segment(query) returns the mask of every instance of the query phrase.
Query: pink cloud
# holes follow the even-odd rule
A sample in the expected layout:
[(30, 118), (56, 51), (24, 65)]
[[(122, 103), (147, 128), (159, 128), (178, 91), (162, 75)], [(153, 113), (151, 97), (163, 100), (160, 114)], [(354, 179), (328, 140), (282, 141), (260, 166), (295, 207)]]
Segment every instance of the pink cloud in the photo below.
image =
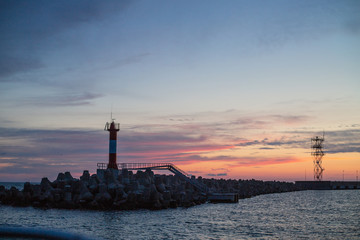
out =
[(298, 162), (302, 161), (301, 159), (294, 157), (246, 157), (243, 157), (239, 158), (231, 164), (231, 167), (241, 167), (256, 166), (260, 166), (278, 164), (282, 164)]
[[(178, 164), (186, 164), (202, 162), (219, 161), (225, 162), (230, 165), (223, 168), (254, 166), (259, 166), (297, 162), (302, 160), (292, 157), (261, 157), (245, 156), (237, 157), (231, 156), (233, 149), (239, 154), (243, 148), (255, 148), (259, 151), (270, 151), (275, 148), (309, 148), (309, 138), (315, 134), (310, 131), (296, 131), (282, 132), (282, 136), (263, 136), (257, 139), (252, 135), (245, 135), (242, 130), (254, 128), (267, 128), (269, 123), (279, 122), (293, 124), (306, 121), (306, 116), (294, 116), (272, 115), (265, 121), (255, 117), (241, 118), (202, 123), (196, 123), (188, 119), (177, 124), (173, 125), (162, 124), (129, 126), (118, 133), (118, 162), (172, 162)], [(57, 175), (59, 171), (70, 170), (79, 174), (85, 169), (96, 169), (96, 162), (107, 162), (108, 154), (108, 133), (101, 130), (52, 130), (30, 129), (12, 129), (0, 128), (1, 138), (6, 140), (0, 141), (0, 179), (5, 181), (8, 176), (19, 176), (23, 174), (31, 176), (38, 174), (40, 179), (45, 173)], [(328, 152), (360, 152), (358, 135), (360, 130), (352, 128), (347, 130), (327, 132), (326, 137), (329, 141)], [(228, 149), (228, 156), (223, 155)], [(211, 157), (204, 157), (211, 152)]]

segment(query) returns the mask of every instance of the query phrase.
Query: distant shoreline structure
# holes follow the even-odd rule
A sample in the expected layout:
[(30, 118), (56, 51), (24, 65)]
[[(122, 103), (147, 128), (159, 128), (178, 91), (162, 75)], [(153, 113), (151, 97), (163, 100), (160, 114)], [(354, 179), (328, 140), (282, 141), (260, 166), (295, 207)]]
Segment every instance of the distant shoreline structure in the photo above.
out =
[(295, 181), (295, 184), (307, 190), (343, 190), (360, 189), (360, 182), (356, 181)]

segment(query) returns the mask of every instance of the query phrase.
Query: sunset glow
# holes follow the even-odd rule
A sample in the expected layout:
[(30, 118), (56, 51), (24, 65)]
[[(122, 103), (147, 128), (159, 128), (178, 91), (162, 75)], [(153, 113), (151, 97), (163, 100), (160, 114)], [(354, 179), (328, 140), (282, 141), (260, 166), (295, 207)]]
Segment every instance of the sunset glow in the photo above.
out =
[(108, 132), (104, 131), (104, 124), (110, 121), (110, 113), (120, 124), (117, 143), (117, 162), (171, 162), (190, 174), (210, 178), (254, 179), (291, 181), (313, 179), (313, 162), (310, 138), (325, 133), (324, 180), (355, 180), (360, 169), (360, 30), (359, 1), (230, 1), (106, 1), (85, 7), (72, 1), (58, 2), (26, 2), (6, 1), (0, 8), (1, 53), (0, 62), (0, 181), (40, 181), (43, 176), (54, 180), (59, 172), (69, 171), (78, 178), (84, 169), (96, 173), (96, 163), (108, 161)]

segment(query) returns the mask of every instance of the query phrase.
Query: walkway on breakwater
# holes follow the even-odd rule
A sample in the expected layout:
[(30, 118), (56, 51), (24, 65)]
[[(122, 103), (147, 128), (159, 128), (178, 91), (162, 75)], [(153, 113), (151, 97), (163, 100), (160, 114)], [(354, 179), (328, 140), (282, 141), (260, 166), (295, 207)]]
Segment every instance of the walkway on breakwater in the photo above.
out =
[(296, 180), (295, 185), (307, 190), (340, 190), (355, 189), (360, 190), (360, 182), (358, 181), (297, 181)]
[[(175, 164), (169, 163), (120, 163), (116, 165), (118, 165), (118, 169), (120, 170), (124, 169), (131, 170), (168, 170), (183, 179), (188, 182), (195, 187), (195, 188), (204, 193), (208, 193), (209, 190), (208, 190), (207, 186), (199, 182), (195, 179), (195, 176), (189, 174), (174, 165)], [(98, 170), (98, 174), (99, 176), (99, 172), (103, 171), (107, 168), (107, 164), (105, 163), (99, 163), (97, 164)]]
[[(208, 196), (208, 200), (212, 202), (226, 202), (233, 203), (238, 202), (239, 197), (237, 193), (218, 193), (210, 192), (206, 185), (196, 180), (195, 176), (189, 174), (179, 168), (171, 163), (119, 163), (117, 165), (119, 170), (125, 169), (128, 170), (168, 170), (178, 176), (182, 179), (189, 183), (195, 188), (202, 193)], [(98, 163), (97, 166), (98, 167), (97, 174), (99, 176), (103, 175), (104, 171), (108, 168), (106, 163)]]

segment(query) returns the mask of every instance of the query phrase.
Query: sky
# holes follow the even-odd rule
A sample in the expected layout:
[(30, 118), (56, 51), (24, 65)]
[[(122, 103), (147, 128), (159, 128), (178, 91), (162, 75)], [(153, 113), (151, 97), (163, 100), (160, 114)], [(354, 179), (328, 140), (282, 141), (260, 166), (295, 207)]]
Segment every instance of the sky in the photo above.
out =
[(190, 174), (210, 178), (275, 180), (282, 181), (313, 180), (313, 159), (311, 155), (311, 137), (325, 135), (323, 164), (323, 180), (356, 180), (360, 166), (360, 1), (342, 0), (297, 1), (293, 0), (255, 0), (139, 1), (96, 1), (86, 0), (38, 1), (0, 0), (0, 181), (28, 181), (39, 182), (42, 176), (54, 180), (59, 172), (70, 171), (74, 177), (79, 177), (84, 169), (96, 173), (96, 163), (108, 161), (109, 135), (104, 129), (105, 123), (111, 121), (111, 113), (121, 127), (118, 137), (118, 163), (142, 162), (173, 163)]

